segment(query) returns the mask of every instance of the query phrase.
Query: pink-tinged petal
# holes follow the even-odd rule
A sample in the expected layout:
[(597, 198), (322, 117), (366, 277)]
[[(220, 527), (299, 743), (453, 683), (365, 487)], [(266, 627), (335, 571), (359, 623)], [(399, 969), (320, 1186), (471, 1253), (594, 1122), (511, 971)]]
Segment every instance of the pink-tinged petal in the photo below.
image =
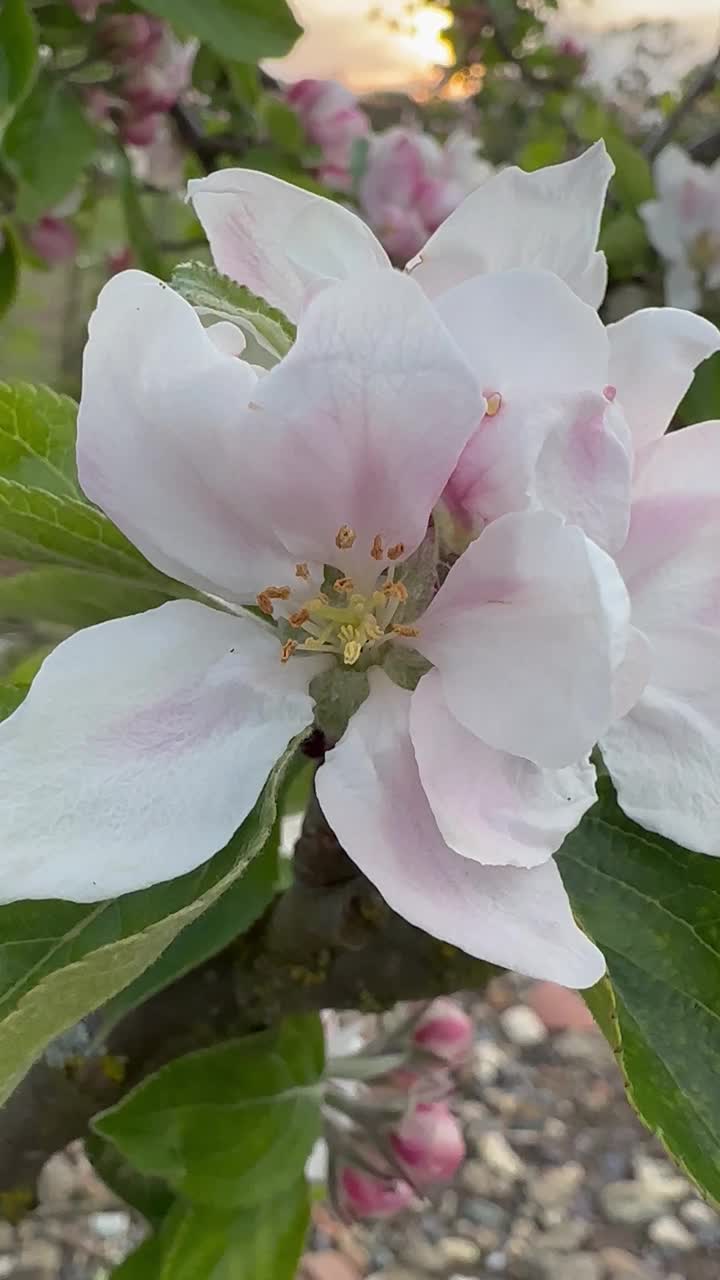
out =
[(653, 199), (639, 206), (638, 211), (644, 223), (650, 242), (662, 257), (671, 262), (683, 262), (686, 258), (686, 248), (679, 224), (667, 203)]
[(612, 718), (614, 675), (625, 656), (629, 618), (628, 594), (613, 561), (576, 527), (545, 511), (508, 514), (490, 524), (455, 564), (420, 623), (420, 634), (415, 646), (438, 667), (448, 708), (464, 727), (491, 746), (553, 769), (585, 758)]
[(537, 402), (548, 396), (590, 391), (601, 392), (608, 382), (609, 347), (606, 332), (594, 309), (583, 303), (561, 279), (544, 269), (509, 270), (466, 280), (436, 300), (438, 312), (480, 379), (486, 392), (501, 393), (505, 405), (521, 397)]
[(427, 293), (434, 297), (474, 274), (503, 271), (516, 267), (541, 267), (563, 278), (580, 297), (594, 307), (599, 306), (605, 291), (607, 272), (604, 255), (596, 251), (602, 209), (613, 166), (602, 143), (596, 144), (575, 160), (528, 173), (512, 166), (489, 178), (454, 211), (428, 241), (410, 268)]
[(193, 179), (188, 186), (189, 197), (206, 233), (217, 268), (297, 320), (309, 294), (318, 284), (389, 266), (388, 257), (367, 226), (350, 209), (267, 174), (255, 170), (225, 169), (202, 179)]
[(664, 281), (664, 294), (666, 303), (672, 307), (695, 311), (701, 309), (703, 297), (703, 292), (700, 286), (700, 278), (698, 272), (685, 260), (679, 262), (671, 263), (666, 269)]
[(197, 867), (224, 846), (254, 805), (269, 773), (289, 741), (313, 720), (307, 682), (318, 668), (316, 658), (280, 666), (276, 636), (253, 618), (231, 616), (190, 601), (176, 601), (144, 614), (108, 622), (76, 633), (46, 659), (21, 707), (0, 726), (0, 901), (57, 897), (77, 901), (96, 901), (165, 881)]
[[(332, 563), (363, 581), (376, 578), (390, 549), (394, 560), (409, 554), (424, 537), (429, 517), (485, 404), (472, 374), (420, 288), (402, 274), (390, 271), (328, 287), (311, 303), (300, 326), (297, 340), (287, 357), (258, 383), (251, 414), (252, 442), (246, 449), (244, 484), (259, 495), (265, 518), (298, 559)], [(355, 533), (354, 545), (339, 552), (335, 537), (345, 524)], [(375, 538), (382, 544), (378, 559), (369, 556)]]
[(720, 349), (720, 331), (709, 321), (691, 312), (670, 308), (652, 308), (636, 312), (608, 327), (611, 355), (608, 382), (617, 389), (617, 399), (625, 413), (637, 449), (662, 435), (671, 421), (679, 403), (691, 384), (696, 367), (709, 356)]
[(411, 694), (394, 686), (378, 668), (370, 672), (371, 695), (352, 718), (345, 734), (317, 773), (317, 788), (320, 804), (344, 848), (395, 911), (415, 925), (473, 955), (530, 975), (580, 987), (592, 985), (604, 973), (603, 957), (575, 925), (560, 877), (553, 860), (533, 869), (487, 867), (454, 853), (443, 841), (422, 788), (408, 728)]
[(561, 769), (543, 769), (522, 758), (494, 750), (464, 728), (447, 709), (438, 672), (433, 670), (420, 681), (411, 701), (410, 731), (422, 785), (441, 833), (448, 845), (457, 853), (489, 866), (534, 867), (548, 860), (596, 800), (594, 767), (587, 760)]
[(614, 718), (624, 717), (637, 702), (648, 683), (652, 665), (652, 656), (650, 644), (644, 633), (631, 626), (629, 632), (626, 654), (616, 672), (613, 690), (613, 702)]
[(716, 628), (679, 627), (673, 632), (666, 632), (652, 644), (656, 667), (655, 678), (628, 715), (614, 724), (601, 741), (602, 755), (614, 781), (621, 807), (636, 822), (698, 852), (720, 857), (720, 790), (718, 786), (718, 762), (720, 758), (720, 686), (717, 679), (720, 660), (720, 634)]
[(616, 559), (632, 599), (633, 623), (647, 635), (653, 647), (662, 631), (675, 629), (680, 621), (691, 625), (720, 627), (720, 494), (670, 493), (640, 498), (634, 503), (628, 540)]
[(650, 443), (638, 453), (634, 481), (634, 492), (637, 498), (659, 496), (667, 493), (688, 494), (716, 494), (720, 499), (720, 421), (716, 420), (697, 424), (674, 431)]
[(242, 428), (243, 415), (257, 385), (257, 375), (246, 363), (219, 350), (189, 304), (158, 280), (135, 270), (115, 276), (103, 289), (89, 327), (78, 426), (78, 468), (83, 489), (159, 569), (194, 586), (237, 600), (251, 600), (267, 584), (286, 581), (289, 557), (243, 489), (247, 445)]
[(576, 524), (604, 550), (617, 551), (625, 541), (629, 528), (632, 472), (632, 447), (629, 429), (618, 406), (601, 396), (587, 394), (572, 399), (562, 407), (564, 411), (555, 429), (548, 432), (540, 450), (534, 472), (533, 489), (535, 501), (540, 507), (564, 516), (569, 523)]

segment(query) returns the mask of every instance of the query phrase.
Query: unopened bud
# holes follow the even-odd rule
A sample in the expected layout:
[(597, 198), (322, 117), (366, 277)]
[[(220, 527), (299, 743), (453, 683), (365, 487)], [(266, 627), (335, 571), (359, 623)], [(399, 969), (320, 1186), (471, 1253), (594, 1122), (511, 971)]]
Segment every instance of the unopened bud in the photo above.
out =
[(465, 1157), (465, 1144), (459, 1124), (445, 1103), (418, 1103), (407, 1115), (397, 1131), (390, 1135), (390, 1142), (397, 1161), (406, 1172), (414, 1185), (424, 1187), (434, 1183), (450, 1181)]
[(471, 1019), (457, 1003), (449, 999), (442, 997), (434, 1001), (419, 1020), (414, 1030), (413, 1041), (418, 1047), (448, 1063), (457, 1063), (463, 1059), (473, 1043), (474, 1031)]
[(26, 241), (35, 254), (49, 266), (59, 265), (73, 258), (77, 250), (78, 244), (75, 232), (70, 224), (62, 219), (51, 215), (45, 215), (25, 231)]
[(375, 1176), (354, 1166), (346, 1166), (342, 1171), (339, 1178), (342, 1209), (351, 1217), (359, 1219), (383, 1219), (392, 1217), (406, 1209), (413, 1202), (414, 1194), (412, 1188), (404, 1181), (390, 1177)]

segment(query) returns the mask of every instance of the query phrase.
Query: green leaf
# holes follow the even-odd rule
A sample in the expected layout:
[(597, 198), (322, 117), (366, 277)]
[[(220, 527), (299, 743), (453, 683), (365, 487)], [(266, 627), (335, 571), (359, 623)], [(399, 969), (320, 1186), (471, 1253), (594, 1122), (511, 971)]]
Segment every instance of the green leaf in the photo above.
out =
[(285, 0), (180, 0), (142, 0), (142, 8), (177, 25), (207, 44), (223, 57), (254, 63), (264, 57), (280, 57), (289, 52), (302, 32)]
[(15, 110), (31, 88), (36, 71), (37, 55), (35, 25), (24, 0), (4, 0), (0, 6), (0, 137), (13, 115)]
[(234, 882), (200, 917), (185, 928), (155, 962), (104, 1007), (102, 1015), (102, 1031), (103, 1037), (130, 1010), (214, 955), (245, 932), (260, 916), (275, 894), (278, 867), (279, 824), (277, 822), (263, 851), (255, 857), (242, 877)]
[(297, 113), (288, 104), (268, 93), (261, 101), (258, 110), (259, 119), (267, 132), (272, 143), (282, 151), (296, 157), (301, 154), (306, 145), (305, 134)]
[(42, 622), (78, 629), (118, 617), (128, 616), (154, 608), (178, 596), (176, 592), (164, 591), (150, 583), (125, 581), (113, 576), (53, 566), (19, 573), (9, 577), (0, 577), (0, 620)]
[(708, 1195), (720, 1202), (720, 1098), (717, 1087), (717, 1065), (720, 1060), (720, 861), (690, 852), (633, 824), (619, 809), (608, 779), (600, 780), (600, 801), (562, 847), (559, 864), (577, 916), (605, 954), (616, 1007), (609, 1002), (607, 988), (596, 988), (593, 997), (603, 1027), (618, 1055), (625, 1074), (630, 1098), (646, 1125), (662, 1139), (677, 1161)]
[(224, 1212), (203, 1207), (176, 1205), (157, 1236), (146, 1242), (118, 1269), (112, 1273), (112, 1280), (294, 1280), (309, 1222), (309, 1194), (304, 1180), (298, 1180), (278, 1197), (264, 1201), (254, 1208), (239, 1212)]
[(0, 685), (0, 721), (6, 719), (23, 701), (27, 690), (11, 684)]
[(113, 900), (91, 904), (51, 901), (16, 902), (0, 909), (0, 1102), (8, 1095), (46, 1044), (89, 1012), (101, 1006), (148, 969), (184, 928), (204, 913), (241, 876), (266, 843), (275, 821), (279, 788), (295, 748), (294, 742), (273, 770), (256, 806), (224, 850), (194, 871), (169, 882)]
[(159, 1225), (173, 1208), (176, 1199), (165, 1183), (158, 1179), (146, 1177), (136, 1171), (124, 1158), (114, 1145), (91, 1132), (84, 1140), (84, 1149), (100, 1178), (120, 1199), (143, 1215), (146, 1220), (154, 1226)]
[(21, 221), (31, 222), (56, 205), (75, 187), (93, 156), (99, 135), (88, 119), (81, 101), (72, 88), (58, 79), (52, 80), (45, 76), (37, 81), (32, 91), (20, 106), (5, 132), (4, 153), (8, 167), (21, 184), (16, 213)]
[(697, 368), (693, 381), (678, 409), (678, 418), (683, 425), (689, 425), (696, 422), (708, 421), (720, 418), (720, 354), (714, 354)]
[(78, 488), (75, 455), (77, 405), (71, 398), (56, 393), (48, 387), (18, 381), (0, 382), (0, 475), (27, 485), (39, 487), (58, 494), (73, 497), (81, 496)]
[(268, 354), (273, 362), (288, 353), (296, 335), (296, 328), (280, 311), (228, 277), (221, 274), (211, 267), (198, 262), (190, 262), (176, 266), (171, 279), (171, 286), (196, 308), (200, 314), (235, 323), (253, 346), (247, 350), (247, 358), (256, 363), (266, 364)]
[(12, 305), (17, 293), (20, 269), (19, 251), (15, 234), (9, 222), (0, 223), (0, 320)]
[(141, 1173), (162, 1178), (178, 1193), (197, 1204), (224, 1209), (253, 1206), (288, 1189), (301, 1175), (308, 1155), (321, 1130), (321, 1077), (324, 1063), (323, 1034), (318, 1015), (288, 1019), (275, 1030), (227, 1042), (180, 1057), (140, 1083), (115, 1106), (93, 1118), (93, 1129), (114, 1144)]
[(132, 581), (143, 580), (162, 589), (169, 583), (171, 594), (187, 595), (187, 588), (175, 584), (148, 564), (141, 554), (99, 510), (78, 499), (52, 494), (42, 489), (32, 488), (0, 476), (0, 555), (33, 563), (57, 563), (82, 569), (97, 570)]
[(612, 275), (616, 279), (626, 279), (642, 275), (649, 265), (649, 249), (646, 231), (638, 215), (622, 209), (619, 213), (608, 219), (602, 229), (599, 242), (600, 249), (605, 252)]

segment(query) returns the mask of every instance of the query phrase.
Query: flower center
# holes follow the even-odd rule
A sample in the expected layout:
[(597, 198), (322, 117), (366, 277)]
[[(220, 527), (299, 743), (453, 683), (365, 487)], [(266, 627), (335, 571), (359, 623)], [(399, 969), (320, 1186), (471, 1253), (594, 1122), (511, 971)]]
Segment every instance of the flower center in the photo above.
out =
[[(281, 647), (281, 661), (286, 662), (296, 652), (327, 653), (341, 658), (344, 665), (353, 666), (364, 655), (395, 637), (417, 637), (419, 629), (395, 621), (397, 611), (408, 601), (408, 591), (401, 581), (395, 581), (395, 562), (404, 552), (404, 545), (398, 544), (385, 551), (381, 535), (375, 535), (369, 551), (370, 557), (378, 562), (386, 559), (391, 562), (378, 576), (373, 590), (368, 594), (357, 591), (353, 580), (336, 568), (326, 575), (325, 584), (333, 572), (337, 575), (329, 588), (304, 601), (299, 608), (286, 615), (286, 624), (291, 633)], [(266, 587), (256, 598), (262, 612), (272, 616), (275, 602), (291, 600), (291, 587)], [(342, 525), (337, 534), (335, 543), (340, 551), (353, 547), (356, 535), (348, 525)], [(295, 576), (308, 583), (311, 577), (307, 564), (297, 564)]]

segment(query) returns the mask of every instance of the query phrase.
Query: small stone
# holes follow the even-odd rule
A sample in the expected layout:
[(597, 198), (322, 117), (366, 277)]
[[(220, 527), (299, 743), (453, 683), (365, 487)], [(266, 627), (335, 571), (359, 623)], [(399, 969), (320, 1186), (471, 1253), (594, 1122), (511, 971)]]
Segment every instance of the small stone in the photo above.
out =
[(639, 1154), (634, 1157), (634, 1167), (637, 1180), (666, 1203), (670, 1203), (685, 1198), (691, 1190), (691, 1186), (685, 1178), (678, 1175), (674, 1167), (665, 1161)]
[(417, 1272), (401, 1267), (390, 1267), (389, 1269), (376, 1272), (369, 1276), (367, 1280), (417, 1280)]
[(538, 1249), (567, 1253), (579, 1250), (586, 1242), (591, 1233), (591, 1224), (583, 1219), (571, 1219), (557, 1225), (537, 1236), (536, 1241)]
[(422, 1238), (422, 1236), (413, 1234), (405, 1242), (402, 1248), (402, 1261), (411, 1267), (433, 1274), (442, 1273), (446, 1267), (446, 1258), (439, 1245), (433, 1244)]
[(506, 1226), (508, 1218), (508, 1211), (488, 1198), (478, 1197), (466, 1198), (463, 1204), (463, 1214), (475, 1224), (495, 1230), (501, 1230)]
[(439, 1241), (438, 1246), (444, 1257), (446, 1264), (462, 1266), (473, 1266), (479, 1261), (481, 1252), (478, 1246), (472, 1241), (460, 1236), (448, 1236)]
[(5, 1280), (6, 1277), (17, 1275), (16, 1262), (14, 1258), (7, 1256), (0, 1256), (0, 1280)]
[(0, 1251), (4, 1252), (8, 1252), (14, 1249), (16, 1242), (16, 1234), (14, 1226), (9, 1222), (0, 1220)]
[(680, 1219), (667, 1213), (653, 1221), (648, 1230), (648, 1238), (659, 1247), (663, 1249), (679, 1251), (687, 1251), (696, 1247), (696, 1240)]
[(605, 1044), (597, 1030), (583, 1031), (568, 1030), (556, 1036), (553, 1041), (553, 1047), (555, 1051), (563, 1060), (593, 1063), (602, 1061)]
[(640, 1182), (626, 1180), (609, 1183), (601, 1189), (599, 1195), (603, 1212), (608, 1221), (628, 1225), (637, 1225), (651, 1221), (666, 1207), (667, 1201), (662, 1195), (658, 1196), (657, 1191)]
[(546, 1271), (547, 1280), (602, 1280), (604, 1271), (603, 1263), (596, 1253), (580, 1252), (562, 1257), (563, 1256), (552, 1255), (552, 1267)]
[(541, 1044), (548, 1038), (548, 1031), (545, 1024), (535, 1011), (526, 1005), (514, 1005), (500, 1013), (499, 1022), (506, 1037), (515, 1045), (522, 1048), (530, 1048)]
[(502, 1251), (498, 1250), (490, 1254), (485, 1260), (484, 1265), (487, 1270), (494, 1273), (501, 1273), (505, 1271), (507, 1266), (507, 1255)]
[(577, 992), (550, 982), (535, 982), (528, 995), (528, 1003), (543, 1021), (546, 1027), (551, 1030), (584, 1030), (594, 1027), (592, 1015), (584, 1002)]
[(485, 1197), (495, 1192), (495, 1181), (488, 1167), (483, 1161), (476, 1159), (470, 1159), (465, 1162), (461, 1172), (461, 1184), (464, 1190), (473, 1196)]
[(584, 1181), (585, 1171), (581, 1165), (576, 1162), (570, 1162), (564, 1165), (543, 1171), (533, 1177), (529, 1184), (529, 1196), (538, 1204), (547, 1208), (568, 1204)]
[(508, 1062), (508, 1055), (500, 1046), (489, 1040), (479, 1040), (474, 1047), (472, 1057), (472, 1068), (474, 1079), (484, 1086), (494, 1084)]
[(657, 1271), (623, 1249), (613, 1246), (608, 1246), (600, 1250), (600, 1256), (607, 1271), (609, 1280), (660, 1280)]
[(23, 1243), (19, 1258), (20, 1267), (36, 1268), (40, 1271), (48, 1272), (53, 1276), (59, 1269), (62, 1262), (62, 1250), (60, 1246), (42, 1238), (37, 1237), (27, 1240)]
[(81, 1176), (76, 1165), (63, 1153), (58, 1153), (49, 1159), (41, 1171), (36, 1185), (39, 1203), (67, 1205), (68, 1201), (76, 1200), (82, 1196), (83, 1189)]
[(488, 1086), (485, 1091), (485, 1096), (489, 1104), (506, 1119), (513, 1117), (518, 1109), (518, 1099), (515, 1093), (509, 1089), (502, 1089), (496, 1086)]
[(443, 1217), (452, 1221), (457, 1218), (459, 1207), (459, 1197), (456, 1191), (449, 1189), (443, 1193), (440, 1205), (440, 1211)]
[(525, 1173), (525, 1165), (501, 1133), (497, 1132), (487, 1132), (478, 1143), (480, 1153), (487, 1167), (494, 1173), (511, 1181), (521, 1180)]
[(717, 1231), (720, 1226), (720, 1217), (717, 1212), (701, 1200), (697, 1199), (691, 1199), (681, 1206), (679, 1213), (681, 1217), (688, 1226), (702, 1232), (713, 1230)]
[(89, 1224), (98, 1235), (105, 1239), (110, 1239), (124, 1234), (130, 1229), (130, 1216), (125, 1212), (118, 1210), (116, 1211), (99, 1211), (90, 1215), (88, 1219)]

